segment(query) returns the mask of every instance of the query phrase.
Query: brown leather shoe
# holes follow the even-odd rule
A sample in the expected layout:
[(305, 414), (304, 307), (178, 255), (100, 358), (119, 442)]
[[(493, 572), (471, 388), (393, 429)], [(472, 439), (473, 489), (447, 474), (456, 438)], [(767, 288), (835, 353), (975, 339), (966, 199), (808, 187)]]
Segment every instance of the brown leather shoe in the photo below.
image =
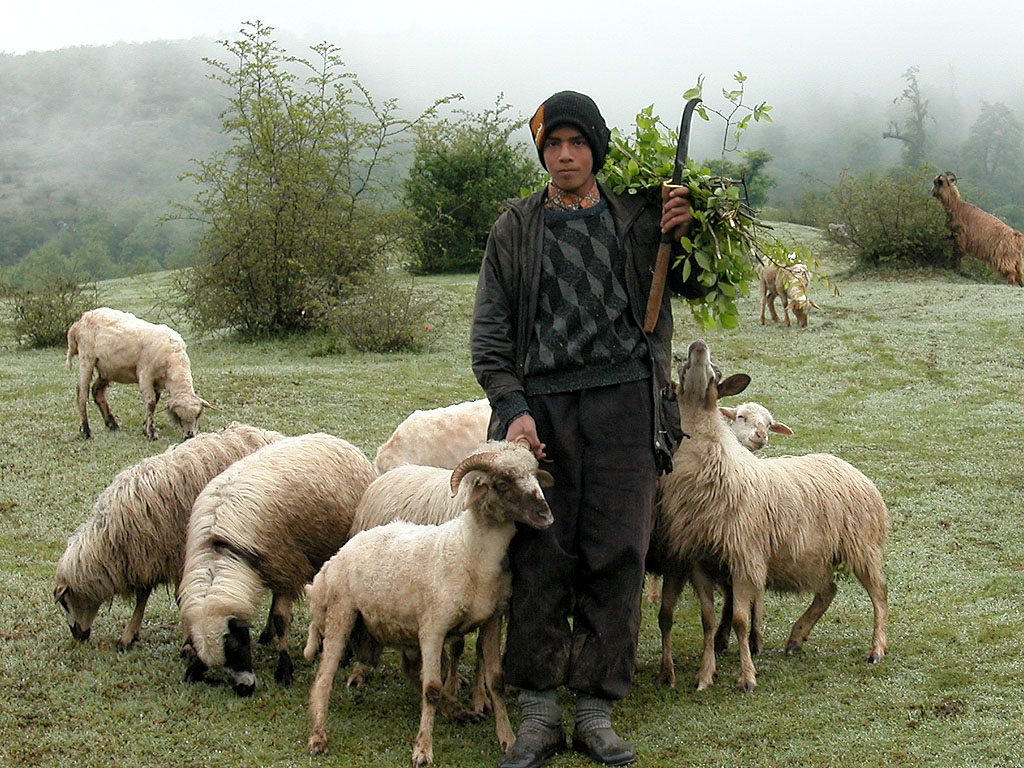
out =
[(623, 766), (637, 761), (635, 751), (631, 745), (616, 734), (612, 728), (596, 728), (582, 732), (574, 732), (572, 742), (575, 750), (585, 753), (593, 760), (598, 763), (611, 766)]
[(561, 727), (551, 728), (534, 726), (528, 729), (521, 729), (513, 745), (498, 762), (498, 768), (538, 768), (550, 757), (566, 749), (566, 742), (565, 735)]

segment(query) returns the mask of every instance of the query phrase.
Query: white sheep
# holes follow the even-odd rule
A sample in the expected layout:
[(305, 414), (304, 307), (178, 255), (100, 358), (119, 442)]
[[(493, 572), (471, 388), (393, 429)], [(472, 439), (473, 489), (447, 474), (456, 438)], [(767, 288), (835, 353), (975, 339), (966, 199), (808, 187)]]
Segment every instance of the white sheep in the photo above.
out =
[(733, 431), (742, 445), (753, 453), (757, 453), (767, 445), (769, 432), (788, 435), (794, 434), (792, 429), (785, 424), (774, 419), (770, 411), (761, 404), (754, 402), (745, 402), (733, 408), (720, 406), (719, 411), (729, 422)]
[(427, 410), (416, 410), (403, 421), (377, 450), (374, 463), (378, 473), (384, 473), (403, 464), (431, 466), (451, 469), (487, 440), (487, 427), (492, 412), (487, 398)]
[[(792, 435), (794, 431), (783, 423), (775, 420), (770, 411), (761, 404), (754, 402), (746, 402), (734, 407), (719, 406), (719, 411), (728, 421), (741, 444), (753, 453), (757, 453), (767, 445), (769, 432)], [(658, 585), (657, 575), (662, 574), (664, 568), (673, 568), (670, 556), (666, 554), (664, 558), (648, 558), (648, 598), (650, 602), (659, 602), (662, 598)], [(727, 599), (723, 609), (723, 620), (719, 625), (716, 647), (720, 652), (725, 649), (731, 623), (727, 618), (731, 612), (731, 593), (725, 588)], [(754, 635), (759, 631), (755, 622)], [(668, 619), (671, 623), (671, 608)], [(690, 578), (685, 576), (684, 581)]]
[(97, 377), (92, 386), (93, 398), (110, 431), (120, 428), (107, 402), (106, 390), (109, 383), (137, 383), (146, 410), (143, 431), (148, 439), (155, 440), (157, 435), (154, 419), (155, 408), (163, 390), (168, 392), (167, 409), (185, 439), (193, 436), (204, 408), (213, 408), (210, 404), (196, 394), (185, 343), (177, 332), (165, 325), (154, 325), (128, 313), (106, 307), (86, 311), (67, 330), (66, 366), (70, 371), (75, 354), (79, 357), (77, 403), (81, 433), (84, 438), (92, 437), (87, 415), (88, 395), (94, 372)]
[(690, 560), (701, 606), (705, 648), (697, 680), (698, 690), (711, 686), (715, 670), (713, 596), (713, 580), (724, 572), (731, 581), (734, 604), (732, 623), (739, 641), (741, 671), (737, 682), (741, 689), (752, 690), (757, 685), (750, 647), (751, 613), (760, 614), (765, 589), (814, 592), (814, 601), (793, 626), (786, 648), (789, 654), (800, 649), (815, 624), (834, 598), (833, 566), (844, 562), (867, 590), (873, 605), (874, 626), (868, 662), (880, 662), (887, 649), (887, 594), (882, 555), (888, 532), (889, 515), (880, 493), (869, 479), (848, 463), (828, 453), (760, 459), (742, 447), (718, 411), (718, 397), (741, 392), (750, 380), (744, 373), (720, 381), (706, 344), (698, 339), (690, 345), (686, 362), (680, 367), (677, 394), (681, 428), (690, 438), (682, 440), (673, 458), (673, 471), (662, 484), (662, 511), (668, 526), (662, 540), (680, 561)]
[(146, 458), (119, 472), (95, 501), (90, 515), (74, 532), (56, 566), (54, 597), (66, 612), (73, 638), (86, 641), (100, 606), (116, 596), (135, 597), (135, 611), (117, 643), (118, 650), (126, 650), (137, 640), (149, 594), (157, 584), (178, 582), (183, 564), (185, 536), (193, 502), (208, 482), (235, 461), (276, 440), (284, 435), (243, 424), (233, 423), (218, 431), (198, 434), (194, 439), (173, 445), (160, 454)]
[(325, 720), (333, 679), (358, 620), (373, 639), (380, 644), (417, 649), (421, 659), (421, 719), (412, 754), (413, 766), (425, 765), (433, 760), (432, 730), (436, 707), (446, 697), (442, 679), (442, 652), (445, 639), (480, 627), (479, 650), (483, 660), (479, 668), (494, 706), (497, 734), (502, 750), (508, 750), (515, 738), (501, 694), (500, 625), (512, 587), (506, 553), (518, 522), (542, 529), (554, 521), (540, 487), (552, 481), (527, 446), (513, 443), (488, 443), (483, 451), (466, 458), (450, 475), (450, 491), (464, 509), (456, 518), (439, 525), (421, 525), (398, 521), (364, 530), (350, 539), (323, 567), (307, 591), (311, 621), (304, 655), (309, 659), (321, 648), (322, 655), (309, 696), (311, 727), (308, 748), (314, 753), (327, 751)]
[(808, 267), (800, 262), (781, 266), (768, 261), (759, 271), (760, 317), (760, 323), (765, 324), (765, 306), (769, 309), (773, 321), (780, 322), (775, 307), (775, 299), (779, 298), (782, 305), (786, 325), (790, 326), (789, 309), (793, 310), (799, 327), (806, 327), (809, 310), (819, 306), (806, 295), (809, 279)]
[(241, 459), (211, 481), (195, 500), (186, 538), (185, 563), (177, 594), (190, 661), (185, 680), (201, 680), (208, 669), (224, 670), (238, 695), (250, 695), (255, 687), (248, 627), (260, 596), (266, 588), (273, 592), (273, 626), (278, 642), (278, 662), (274, 679), (283, 686), (292, 683), (293, 666), (287, 650), (287, 637), (292, 617), (292, 604), (321, 566), (345, 541), (358, 500), (376, 474), (369, 460), (352, 443), (320, 433), (285, 438)]

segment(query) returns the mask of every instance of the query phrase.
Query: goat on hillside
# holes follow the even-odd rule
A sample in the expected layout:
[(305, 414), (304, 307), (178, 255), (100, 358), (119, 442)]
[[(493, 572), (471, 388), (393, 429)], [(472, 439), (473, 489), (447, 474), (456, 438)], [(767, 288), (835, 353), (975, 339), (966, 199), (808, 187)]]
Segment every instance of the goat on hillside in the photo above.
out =
[(956, 175), (948, 171), (934, 177), (932, 194), (940, 201), (947, 213), (947, 223), (953, 235), (956, 261), (955, 268), (959, 272), (961, 256), (967, 253), (988, 263), (1011, 284), (1024, 287), (1024, 263), (1021, 258), (1024, 247), (1024, 234), (1012, 228), (996, 217), (962, 200), (956, 184)]

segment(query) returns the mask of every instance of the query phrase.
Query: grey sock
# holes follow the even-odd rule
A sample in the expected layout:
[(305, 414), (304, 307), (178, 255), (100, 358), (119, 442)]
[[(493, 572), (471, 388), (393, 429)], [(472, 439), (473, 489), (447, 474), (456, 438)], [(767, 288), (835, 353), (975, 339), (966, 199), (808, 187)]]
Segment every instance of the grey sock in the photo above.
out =
[(522, 715), (521, 727), (526, 729), (543, 727), (549, 729), (561, 728), (562, 719), (561, 707), (558, 700), (557, 689), (553, 688), (539, 691), (526, 689), (521, 690), (519, 697)]
[(577, 699), (574, 728), (576, 733), (582, 733), (601, 728), (611, 728), (611, 721), (610, 717), (613, 704), (612, 700), (591, 696), (579, 695)]

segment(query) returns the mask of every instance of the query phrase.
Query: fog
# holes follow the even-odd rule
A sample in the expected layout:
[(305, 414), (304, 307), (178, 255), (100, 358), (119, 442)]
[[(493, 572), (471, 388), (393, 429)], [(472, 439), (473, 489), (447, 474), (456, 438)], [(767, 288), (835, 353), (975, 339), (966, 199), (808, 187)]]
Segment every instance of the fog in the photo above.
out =
[[(722, 105), (720, 90), (733, 87), (733, 72), (747, 74), (747, 102), (774, 105), (772, 126), (756, 125), (744, 140), (747, 147), (762, 146), (779, 156), (803, 155), (806, 162), (800, 171), (812, 171), (825, 155), (896, 154), (898, 142), (881, 142), (909, 67), (917, 66), (922, 90), (931, 103), (937, 137), (948, 137), (950, 146), (964, 138), (982, 103), (1000, 101), (1019, 114), (1024, 110), (1024, 5), (1014, 0), (979, 0), (969, 5), (949, 0), (898, 2), (875, 0), (841, 4), (739, 0), (724, 3), (614, 2), (568, 3), (525, 1), (519, 3), (320, 0), (287, 4), (272, 0), (158, 3), (98, 0), (27, 5), (0, 29), (0, 51), (16, 54), (74, 46), (196, 38), (234, 38), (243, 21), (259, 20), (273, 27), (292, 53), (305, 55), (304, 46), (322, 40), (337, 44), (347, 64), (380, 99), (395, 96), (410, 115), (444, 95), (460, 91), (465, 97), (461, 106), (474, 110), (493, 105), (498, 93), (524, 118), (551, 92), (570, 87), (593, 95), (610, 124), (627, 128), (638, 109), (652, 103), (667, 124), (676, 125), (685, 92), (703, 74), (707, 102)], [(694, 155), (715, 154), (723, 139), (722, 124), (696, 125), (692, 145)]]

